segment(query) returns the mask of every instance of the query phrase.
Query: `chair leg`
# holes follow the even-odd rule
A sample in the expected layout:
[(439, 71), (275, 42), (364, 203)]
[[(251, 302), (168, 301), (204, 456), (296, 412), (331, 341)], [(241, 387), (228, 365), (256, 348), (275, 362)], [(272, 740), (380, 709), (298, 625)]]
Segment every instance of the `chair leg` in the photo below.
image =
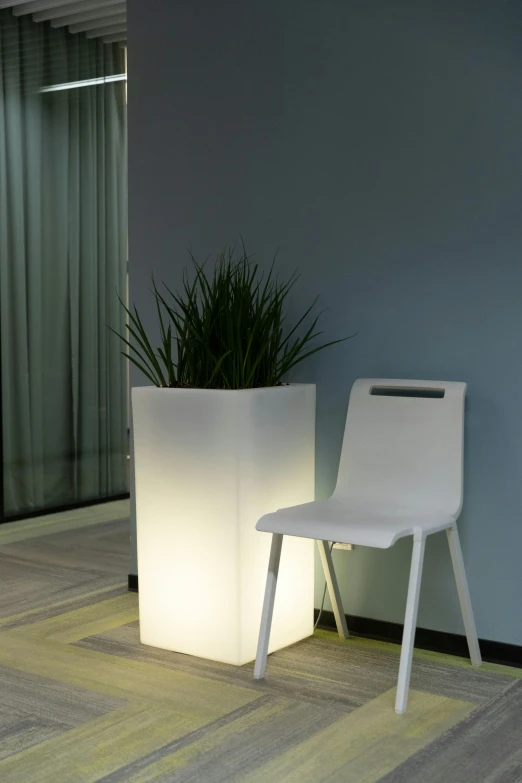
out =
[(457, 587), (458, 593), (465, 629), (471, 661), (472, 665), (477, 666), (481, 665), (482, 661), (472, 608), (458, 532), (456, 526), (446, 530)]
[(400, 715), (406, 711), (411, 671), (414, 642), (417, 618), (423, 563), (425, 547), (425, 541), (414, 541), (407, 600), (398, 679), (395, 707), (395, 712)]
[(317, 540), (317, 544), (327, 585), (334, 615), (339, 636), (345, 639), (349, 638), (349, 633), (343, 608), (342, 601), (334, 568), (333, 561), (328, 541)]
[(272, 538), (267, 577), (258, 644), (255, 664), (254, 669), (254, 679), (263, 679), (265, 672), (270, 634), (276, 590), (280, 559), (283, 539), (283, 535), (274, 533)]

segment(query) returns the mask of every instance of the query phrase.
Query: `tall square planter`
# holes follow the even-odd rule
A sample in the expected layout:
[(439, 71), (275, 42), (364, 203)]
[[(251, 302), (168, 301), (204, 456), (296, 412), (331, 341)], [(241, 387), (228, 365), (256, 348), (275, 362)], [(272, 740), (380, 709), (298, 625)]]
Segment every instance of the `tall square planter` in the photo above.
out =
[[(314, 500), (315, 385), (292, 385), (248, 390), (162, 389), (150, 387), (132, 389), (134, 439), (140, 624), (141, 640), (144, 644), (237, 665), (251, 661), (255, 656), (271, 537), (255, 530), (256, 521), (264, 514), (286, 506)], [(279, 649), (313, 634), (313, 541), (285, 537), (274, 613), (270, 650)]]

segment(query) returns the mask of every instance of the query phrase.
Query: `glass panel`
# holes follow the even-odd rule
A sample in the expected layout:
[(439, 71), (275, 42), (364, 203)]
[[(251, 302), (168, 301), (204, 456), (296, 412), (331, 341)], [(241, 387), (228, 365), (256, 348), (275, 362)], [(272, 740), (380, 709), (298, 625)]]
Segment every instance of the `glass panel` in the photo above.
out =
[[(125, 80), (72, 87), (71, 83), (125, 73), (124, 50), (117, 44), (110, 45), (30, 20), (30, 16), (14, 17), (10, 10), (0, 10), (0, 296), (4, 516), (119, 495), (128, 490), (128, 404), (127, 375), (120, 343), (107, 326), (124, 333), (124, 315), (116, 294), (126, 296), (127, 213)], [(44, 90), (67, 83), (67, 89)]]

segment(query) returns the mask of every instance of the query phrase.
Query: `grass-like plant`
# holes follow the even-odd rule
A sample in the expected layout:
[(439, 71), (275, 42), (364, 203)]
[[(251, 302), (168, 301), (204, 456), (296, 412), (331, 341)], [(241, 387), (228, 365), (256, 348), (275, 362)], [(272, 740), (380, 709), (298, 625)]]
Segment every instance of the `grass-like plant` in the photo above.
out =
[(279, 385), (291, 368), (320, 350), (349, 338), (344, 338), (317, 345), (315, 341), (322, 333), (316, 330), (319, 315), (312, 315), (317, 298), (292, 328), (285, 329), (284, 304), (299, 275), (295, 273), (285, 282), (280, 282), (275, 273), (275, 260), (265, 276), (243, 247), (237, 253), (235, 246), (228, 247), (217, 257), (213, 272), (208, 274), (206, 264), (199, 265), (191, 254), (194, 271), (192, 280), (185, 269), (180, 293), (175, 293), (165, 284), (158, 290), (153, 278), (153, 295), (155, 299), (161, 340), (161, 345), (156, 348), (152, 346), (136, 307), (131, 310), (122, 302), (128, 316), (128, 338), (118, 334), (130, 350), (124, 354), (155, 386), (170, 388), (179, 387), (229, 389), (246, 389)]

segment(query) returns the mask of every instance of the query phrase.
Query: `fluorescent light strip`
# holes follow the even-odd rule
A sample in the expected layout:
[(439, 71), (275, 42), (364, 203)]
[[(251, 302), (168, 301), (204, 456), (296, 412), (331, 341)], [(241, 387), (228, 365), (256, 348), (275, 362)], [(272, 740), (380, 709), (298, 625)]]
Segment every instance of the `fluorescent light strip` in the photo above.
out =
[(118, 74), (109, 76), (72, 82), (53, 85), (41, 88), (40, 91), (42, 93), (72, 89), (109, 83), (127, 80), (127, 74)]

